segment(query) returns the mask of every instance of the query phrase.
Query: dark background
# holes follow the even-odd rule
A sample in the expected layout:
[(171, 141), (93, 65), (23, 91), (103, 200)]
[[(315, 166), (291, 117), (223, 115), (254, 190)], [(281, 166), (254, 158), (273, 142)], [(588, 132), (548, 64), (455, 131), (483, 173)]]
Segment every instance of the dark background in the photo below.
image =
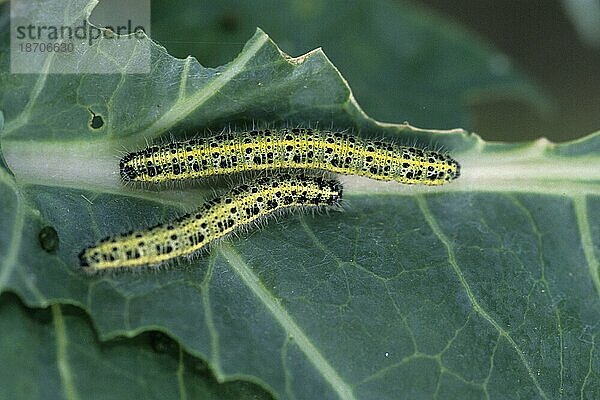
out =
[[(467, 28), (476, 32), (508, 55), (545, 89), (557, 104), (555, 111), (557, 115), (546, 128), (546, 136), (556, 140), (564, 140), (600, 130), (600, 48), (588, 45), (582, 41), (578, 35), (573, 21), (568, 18), (561, 1), (555, 0), (532, 1), (504, 0), (464, 0), (460, 1), (436, 0), (419, 0), (419, 3), (454, 20)], [(510, 108), (518, 105), (498, 104), (498, 106)], [(485, 137), (485, 131), (479, 132)]]
[[(215, 67), (232, 61), (259, 25), (289, 55), (298, 56), (320, 46), (348, 81), (359, 103), (369, 115), (386, 122), (409, 122), (423, 128), (448, 129), (459, 127), (476, 132), (487, 140), (510, 141), (528, 141), (543, 136), (555, 141), (566, 141), (600, 130), (600, 46), (589, 46), (578, 36), (574, 21), (569, 19), (560, 0), (529, 1), (507, 0), (412, 0), (225, 0), (214, 2), (179, 0), (176, 5), (156, 1), (152, 3), (152, 37), (177, 57), (195, 56), (204, 66)], [(508, 56), (512, 72), (498, 80), (481, 69), (482, 53), (488, 46)]]

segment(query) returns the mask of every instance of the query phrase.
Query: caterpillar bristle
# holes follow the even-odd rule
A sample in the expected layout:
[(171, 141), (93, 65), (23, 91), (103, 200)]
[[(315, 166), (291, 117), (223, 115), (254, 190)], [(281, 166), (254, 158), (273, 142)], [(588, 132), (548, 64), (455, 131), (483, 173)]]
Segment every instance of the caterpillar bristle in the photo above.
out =
[(450, 182), (459, 176), (460, 164), (443, 152), (428, 150), (412, 146), (401, 146), (391, 141), (363, 139), (345, 131), (321, 130), (306, 128), (254, 130), (238, 132), (226, 129), (211, 137), (148, 146), (144, 149), (126, 154), (120, 161), (120, 173), (124, 182), (137, 181), (157, 184), (173, 181), (181, 181), (242, 173), (293, 169), (315, 172), (327, 172), (346, 175), (357, 175), (379, 180), (394, 181), (407, 184), (440, 185)]
[(265, 218), (282, 212), (289, 209), (317, 209), (338, 207), (342, 199), (343, 189), (339, 181), (316, 176), (309, 176), (302, 173), (283, 173), (273, 176), (265, 176), (237, 186), (224, 195), (213, 198), (194, 211), (180, 216), (169, 222), (138, 231), (130, 231), (124, 234), (105, 238), (95, 245), (84, 249), (79, 256), (81, 266), (88, 272), (133, 268), (147, 266), (159, 266), (184, 256), (192, 256), (207, 246), (235, 231), (248, 228), (249, 224), (258, 223)]

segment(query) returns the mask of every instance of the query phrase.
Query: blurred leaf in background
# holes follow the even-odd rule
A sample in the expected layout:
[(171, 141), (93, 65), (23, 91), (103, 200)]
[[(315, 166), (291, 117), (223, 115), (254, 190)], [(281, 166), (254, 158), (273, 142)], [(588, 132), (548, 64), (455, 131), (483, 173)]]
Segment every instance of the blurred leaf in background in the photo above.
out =
[(288, 54), (300, 55), (320, 46), (348, 81), (359, 103), (370, 116), (383, 121), (398, 122), (407, 121), (416, 126), (441, 129), (462, 128), (475, 129), (487, 124), (483, 137), (513, 141), (531, 140), (546, 133), (540, 125), (553, 111), (551, 100), (515, 66), (507, 55), (491, 47), (476, 36), (441, 16), (429, 13), (407, 1), (341, 1), (295, 0), (286, 1), (262, 0), (250, 2), (235, 0), (198, 3), (192, 0), (183, 0), (178, 3), (186, 12), (165, 2), (153, 3), (153, 37), (174, 55), (184, 57), (190, 54), (198, 58), (201, 63), (208, 66), (220, 65), (231, 60), (257, 25), (265, 30)]
[(481, 99), (480, 103), (475, 105), (477, 119), (475, 128), (487, 139), (502, 140), (521, 140), (510, 131), (514, 128), (528, 139), (543, 136), (555, 141), (563, 141), (576, 138), (597, 130), (600, 124), (600, 47), (594, 44), (600, 41), (598, 34), (600, 27), (600, 0), (555, 0), (533, 1), (493, 0), (466, 0), (460, 1), (418, 0), (418, 3), (424, 4), (443, 15), (446, 20), (452, 20), (476, 32), (496, 48), (509, 56), (511, 60), (542, 86), (553, 102), (552, 112), (537, 119), (528, 118), (527, 106), (509, 98), (501, 99)]

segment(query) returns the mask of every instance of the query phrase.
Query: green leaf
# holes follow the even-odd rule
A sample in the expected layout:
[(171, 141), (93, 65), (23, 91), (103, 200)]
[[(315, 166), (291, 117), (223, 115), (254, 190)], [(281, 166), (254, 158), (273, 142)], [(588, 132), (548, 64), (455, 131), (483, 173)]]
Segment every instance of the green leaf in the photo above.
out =
[[(512, 101), (520, 105), (518, 115), (511, 116), (522, 121), (527, 111), (548, 115), (551, 105), (539, 89), (504, 54), (453, 23), (404, 0), (356, 1), (341, 4), (336, 1), (297, 1), (274, 6), (270, 0), (257, 0), (250, 2), (227, 1), (211, 2), (199, 8), (194, 0), (180, 0), (177, 8), (164, 1), (153, 5), (152, 37), (167, 47), (172, 54), (182, 57), (192, 54), (203, 64), (212, 66), (226, 63), (234, 57), (245, 40), (260, 25), (288, 54), (302, 54), (320, 46), (348, 81), (358, 102), (369, 115), (382, 121), (407, 121), (416, 126), (432, 128), (452, 128), (458, 126), (473, 129), (484, 116), (479, 114), (496, 101)], [(511, 126), (515, 121), (503, 121), (504, 126)], [(496, 121), (502, 121), (495, 109)], [(505, 135), (513, 133), (508, 128), (504, 130)]]
[[(0, 218), (6, 227), (0, 234), (0, 291), (14, 291), (30, 308), (69, 303), (87, 311), (102, 341), (156, 329), (171, 335), (186, 351), (205, 359), (218, 380), (243, 378), (261, 383), (279, 398), (486, 398), (596, 398), (600, 390), (600, 357), (597, 349), (600, 314), (599, 248), (600, 244), (600, 133), (562, 146), (542, 141), (516, 145), (487, 143), (461, 130), (442, 132), (415, 129), (408, 125), (381, 124), (364, 115), (335, 66), (318, 50), (297, 58), (289, 58), (259, 29), (236, 59), (220, 68), (204, 68), (192, 58), (180, 60), (170, 57), (162, 47), (154, 45), (152, 75), (1, 75), (2, 96), (0, 106), (6, 120), (0, 143), (8, 169), (0, 169)], [(345, 177), (346, 211), (317, 215), (297, 215), (268, 221), (264, 229), (242, 232), (193, 260), (157, 271), (86, 276), (77, 268), (77, 252), (99, 238), (162, 221), (197, 206), (215, 190), (224, 190), (219, 181), (161, 192), (124, 187), (118, 182), (117, 157), (122, 147), (138, 148), (148, 140), (204, 134), (204, 129), (257, 122), (280, 124), (313, 121), (357, 130), (361, 136), (390, 137), (399, 141), (445, 147), (464, 165), (461, 179), (438, 189), (407, 187)], [(100, 129), (90, 127), (94, 114), (104, 119)], [(58, 249), (52, 247), (52, 231), (53, 227), (59, 239)], [(1, 55), (2, 71), (7, 71), (7, 52)]]
[(132, 339), (119, 339), (103, 343), (99, 342), (89, 322), (83, 312), (72, 307), (55, 304), (46, 309), (26, 309), (14, 296), (4, 295), (0, 297), (0, 328), (3, 333), (0, 338), (0, 379), (3, 383), (0, 387), (0, 398), (7, 399), (60, 398), (73, 399), (99, 398), (106, 399), (134, 398), (155, 399), (175, 398), (208, 399), (237, 399), (241, 398), (268, 399), (268, 395), (254, 385), (243, 382), (232, 382), (220, 385), (210, 375), (204, 363), (185, 354), (177, 344), (159, 333), (144, 334)]

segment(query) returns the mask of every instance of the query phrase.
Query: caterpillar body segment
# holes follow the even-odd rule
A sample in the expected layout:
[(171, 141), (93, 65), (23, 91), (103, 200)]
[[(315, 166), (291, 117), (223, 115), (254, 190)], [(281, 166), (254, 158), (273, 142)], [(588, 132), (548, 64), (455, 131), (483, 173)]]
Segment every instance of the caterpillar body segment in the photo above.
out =
[(125, 155), (120, 161), (120, 174), (124, 182), (143, 182), (158, 183), (202, 178), (251, 171), (293, 169), (299, 170), (324, 171), (347, 175), (358, 175), (378, 180), (395, 181), (406, 184), (441, 185), (460, 177), (460, 166), (457, 161), (442, 153), (410, 146), (402, 146), (390, 141), (369, 140), (344, 132), (327, 131), (297, 128), (298, 129), (256, 130), (241, 132), (227, 132), (211, 137), (151, 146)]
[(208, 201), (194, 212), (183, 215), (173, 221), (145, 229), (103, 239), (99, 243), (83, 250), (79, 256), (81, 266), (90, 272), (119, 269), (160, 264), (182, 256), (190, 256), (233, 231), (245, 227), (261, 218), (267, 217), (284, 209), (335, 207), (340, 205), (343, 190), (341, 184), (335, 180), (295, 173), (284, 173), (273, 176), (259, 178), (246, 184), (239, 185), (225, 195)]

